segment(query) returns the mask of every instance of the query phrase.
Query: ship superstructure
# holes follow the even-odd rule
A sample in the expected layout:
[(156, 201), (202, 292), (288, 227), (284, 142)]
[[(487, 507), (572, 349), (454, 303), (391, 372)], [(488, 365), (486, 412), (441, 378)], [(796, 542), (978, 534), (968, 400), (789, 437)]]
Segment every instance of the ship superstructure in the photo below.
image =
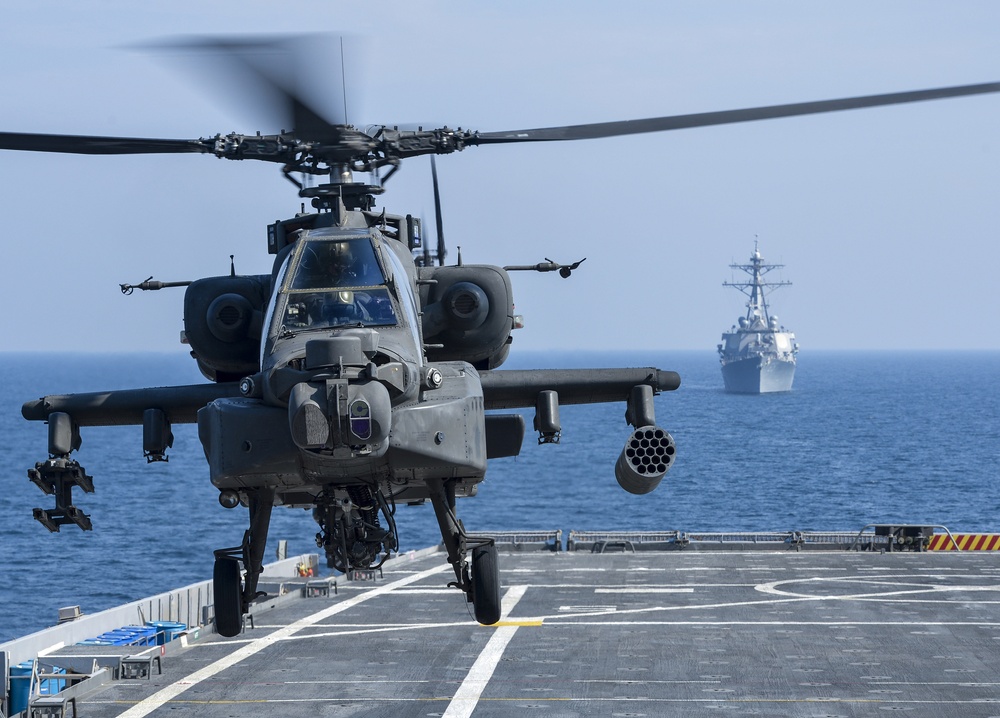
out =
[(749, 264), (731, 264), (730, 269), (738, 269), (750, 275), (747, 281), (723, 282), (723, 286), (734, 287), (748, 297), (746, 314), (729, 331), (724, 333), (718, 348), (726, 392), (756, 394), (789, 391), (792, 387), (798, 349), (794, 334), (779, 325), (778, 317), (770, 314), (766, 295), (778, 287), (791, 285), (786, 281), (768, 282), (764, 275), (785, 265), (764, 263), (756, 242)]

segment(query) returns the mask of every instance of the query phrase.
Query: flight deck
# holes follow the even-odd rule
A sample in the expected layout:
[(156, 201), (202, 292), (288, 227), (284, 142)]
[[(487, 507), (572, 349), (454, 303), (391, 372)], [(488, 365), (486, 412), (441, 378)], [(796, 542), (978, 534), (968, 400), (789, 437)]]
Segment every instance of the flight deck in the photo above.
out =
[[(740, 542), (735, 546), (671, 542), (664, 546), (582, 535), (565, 550), (518, 550), (501, 546), (502, 617), (495, 627), (477, 624), (462, 592), (444, 586), (453, 577), (444, 553), (433, 549), (400, 556), (360, 580), (310, 581), (308, 589), (292, 578), (252, 612), (241, 635), (225, 640), (204, 626), (148, 653), (159, 658), (134, 680), (105, 676), (88, 691), (78, 686), (77, 714), (89, 718), (160, 716), (545, 716), (698, 716), (747, 715), (825, 717), (879, 716), (895, 710), (914, 716), (981, 718), (1000, 715), (1000, 556), (997, 551), (870, 550), (807, 550), (788, 539), (783, 547)], [(77, 646), (44, 652), (51, 658)], [(71, 703), (47, 715), (73, 712)]]

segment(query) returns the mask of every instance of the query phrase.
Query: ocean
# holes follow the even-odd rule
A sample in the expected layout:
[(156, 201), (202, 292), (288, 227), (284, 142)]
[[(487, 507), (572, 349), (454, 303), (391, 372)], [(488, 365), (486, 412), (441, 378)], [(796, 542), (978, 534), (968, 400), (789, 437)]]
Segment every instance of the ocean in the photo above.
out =
[[(469, 530), (632, 530), (731, 531), (858, 530), (869, 523), (908, 523), (946, 526), (953, 531), (1000, 531), (1000, 352), (802, 352), (792, 393), (746, 397), (724, 393), (717, 358), (713, 352), (555, 353), (516, 355), (504, 368), (652, 366), (680, 372), (683, 386), (656, 398), (657, 422), (675, 436), (678, 454), (675, 465), (656, 491), (643, 497), (626, 494), (615, 481), (613, 466), (629, 433), (622, 404), (561, 407), (563, 436), (560, 444), (537, 446), (527, 413), (528, 430), (521, 456), (493, 461), (477, 497), (458, 501), (458, 513)], [(4, 480), (0, 501), (0, 642), (55, 624), (59, 607), (79, 605), (86, 614), (211, 577), (214, 548), (239, 544), (246, 526), (246, 510), (220, 507), (193, 424), (177, 426), (169, 462), (147, 464), (142, 455), (142, 427), (83, 428), (83, 446), (75, 456), (94, 479), (95, 494), (75, 493), (74, 503), (92, 517), (92, 533), (68, 526), (53, 535), (32, 519), (31, 508), (54, 505), (27, 479), (26, 470), (46, 457), (46, 426), (21, 419), (20, 404), (45, 394), (202, 382), (193, 362), (184, 354), (2, 354), (4, 382), (0, 386), (0, 467)], [(278, 508), (273, 515), (267, 556), (273, 559), (279, 538), (287, 540), (290, 555), (315, 551), (316, 526), (307, 511)], [(396, 516), (403, 552), (439, 542), (440, 536), (429, 505), (399, 508)]]

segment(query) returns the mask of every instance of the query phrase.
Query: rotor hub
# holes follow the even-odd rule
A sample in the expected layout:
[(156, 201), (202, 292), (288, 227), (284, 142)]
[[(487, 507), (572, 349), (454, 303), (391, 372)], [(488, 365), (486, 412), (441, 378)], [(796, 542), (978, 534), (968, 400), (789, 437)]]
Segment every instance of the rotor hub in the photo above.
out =
[(312, 187), (300, 189), (299, 195), (304, 198), (312, 198), (312, 207), (321, 210), (330, 210), (335, 208), (339, 200), (348, 210), (369, 210), (374, 206), (375, 196), (384, 193), (384, 188), (380, 186), (351, 182), (349, 183), (328, 183)]

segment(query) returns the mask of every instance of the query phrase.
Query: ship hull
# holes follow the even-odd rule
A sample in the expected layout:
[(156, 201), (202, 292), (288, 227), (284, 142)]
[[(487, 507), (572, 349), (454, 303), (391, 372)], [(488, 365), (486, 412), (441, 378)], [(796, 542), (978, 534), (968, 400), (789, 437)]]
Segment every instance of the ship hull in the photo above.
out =
[(754, 357), (728, 362), (721, 367), (726, 391), (731, 393), (756, 394), (786, 392), (791, 390), (795, 371), (795, 362), (775, 358)]

